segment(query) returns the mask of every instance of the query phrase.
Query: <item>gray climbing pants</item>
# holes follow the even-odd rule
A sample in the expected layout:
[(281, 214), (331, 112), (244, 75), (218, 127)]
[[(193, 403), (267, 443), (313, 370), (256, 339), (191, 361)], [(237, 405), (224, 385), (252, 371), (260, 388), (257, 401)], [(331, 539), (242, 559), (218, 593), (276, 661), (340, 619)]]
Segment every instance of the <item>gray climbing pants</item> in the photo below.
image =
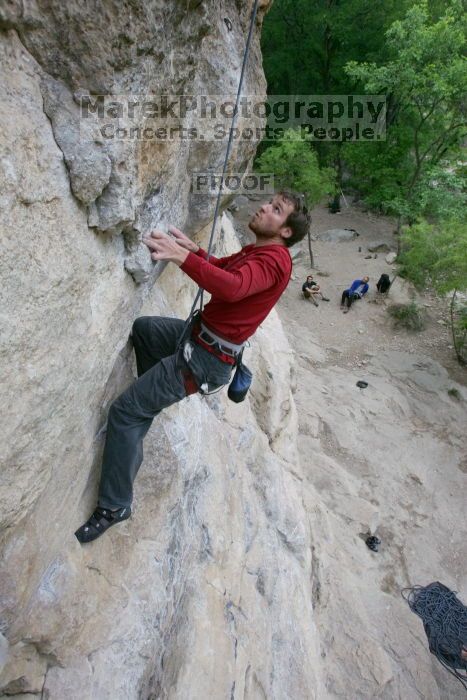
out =
[(154, 317), (140, 317), (133, 323), (132, 336), (137, 365), (138, 379), (112, 403), (109, 412), (98, 499), (99, 506), (111, 509), (131, 506), (133, 494), (133, 483), (143, 459), (143, 440), (155, 417), (161, 410), (187, 397), (182, 371), (189, 368), (199, 388), (204, 385), (209, 392), (229, 382), (232, 367), (192, 341), (187, 340), (178, 351), (177, 346), (184, 327), (184, 321), (172, 318)]

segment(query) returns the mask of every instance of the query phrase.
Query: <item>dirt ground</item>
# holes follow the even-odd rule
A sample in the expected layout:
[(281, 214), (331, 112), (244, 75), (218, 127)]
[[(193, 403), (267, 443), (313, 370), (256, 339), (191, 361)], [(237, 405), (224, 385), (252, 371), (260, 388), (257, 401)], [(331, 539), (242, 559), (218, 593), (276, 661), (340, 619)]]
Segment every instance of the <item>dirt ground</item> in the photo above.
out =
[[(450, 676), (429, 653), (421, 621), (409, 611), (400, 594), (404, 587), (440, 580), (467, 601), (465, 486), (467, 467), (467, 371), (457, 364), (447, 323), (447, 302), (425, 290), (416, 300), (426, 311), (426, 330), (416, 333), (395, 329), (386, 307), (396, 300), (396, 283), (385, 300), (379, 299), (374, 286), (383, 271), (393, 277), (397, 269), (385, 263), (385, 252), (366, 260), (368, 245), (381, 240), (395, 251), (394, 222), (387, 218), (375, 216), (344, 204), (342, 213), (333, 215), (323, 206), (313, 211), (313, 250), (316, 268), (310, 270), (307, 241), (301, 243), (293, 253), (294, 271), (291, 282), (276, 308), (296, 357), (294, 397), (299, 416), (299, 453), (304, 475), (303, 494), (313, 545), (313, 600), (328, 698), (455, 700), (465, 697), (461, 684)], [(340, 308), (341, 292), (364, 273), (370, 276), (370, 292), (345, 315)], [(239, 210), (234, 213), (234, 221), (244, 243), (252, 240), (246, 224), (260, 203), (243, 199)], [(330, 302), (319, 301), (318, 308), (301, 296), (301, 285), (311, 271)], [(360, 234), (352, 241), (329, 243), (317, 239), (325, 230), (351, 228)], [(370, 552), (363, 542), (368, 534), (375, 534), (383, 541), (379, 553)], [(355, 387), (359, 378), (370, 383), (364, 391)]]
[[(378, 253), (370, 259), (364, 259), (369, 254), (367, 246), (376, 241), (385, 241), (391, 250), (396, 250), (395, 223), (391, 218), (374, 215), (342, 202), (342, 212), (332, 215), (325, 206), (315, 207), (312, 214), (312, 237), (316, 238), (321, 233), (329, 229), (354, 229), (359, 235), (354, 240), (336, 243), (313, 240), (314, 269), (310, 267), (307, 241), (300, 244), (298, 257), (294, 259), (293, 279), (278, 305), (278, 313), (293, 324), (313, 325), (314, 343), (329, 353), (331, 363), (353, 367), (365, 361), (365, 350), (399, 350), (427, 354), (445, 367), (454, 380), (467, 385), (467, 370), (459, 366), (454, 353), (448, 319), (449, 299), (441, 299), (426, 289), (420, 296), (420, 303), (424, 310), (426, 326), (423, 331), (412, 333), (402, 329), (394, 329), (393, 321), (385, 309), (392, 303), (391, 294), (383, 301), (377, 293), (376, 283), (382, 273), (387, 273), (392, 280), (398, 268), (385, 262), (386, 252)], [(346, 316), (340, 308), (341, 293), (356, 278), (366, 274), (370, 276), (370, 289), (365, 298), (355, 304)], [(319, 308), (301, 298), (301, 285), (308, 274), (312, 274), (319, 283), (323, 292), (332, 301), (320, 302)], [(247, 228), (248, 219), (260, 204), (255, 201), (248, 201), (235, 214), (235, 222), (243, 231), (246, 240), (252, 237)], [(337, 347), (342, 351), (337, 355), (331, 350)]]

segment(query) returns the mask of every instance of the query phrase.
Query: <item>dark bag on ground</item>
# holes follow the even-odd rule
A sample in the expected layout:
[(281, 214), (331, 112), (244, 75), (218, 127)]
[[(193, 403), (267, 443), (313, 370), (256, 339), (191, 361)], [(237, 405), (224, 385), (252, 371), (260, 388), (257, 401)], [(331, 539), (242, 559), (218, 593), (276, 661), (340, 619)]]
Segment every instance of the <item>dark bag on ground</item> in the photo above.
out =
[(380, 293), (386, 293), (389, 289), (391, 285), (391, 282), (389, 276), (385, 273), (383, 273), (380, 277), (377, 283), (377, 288)]
[(228, 389), (228, 395), (229, 399), (236, 403), (242, 402), (245, 398), (251, 385), (253, 376), (252, 373), (246, 365), (242, 361), (242, 357), (243, 353), (241, 353), (237, 361), (236, 370)]

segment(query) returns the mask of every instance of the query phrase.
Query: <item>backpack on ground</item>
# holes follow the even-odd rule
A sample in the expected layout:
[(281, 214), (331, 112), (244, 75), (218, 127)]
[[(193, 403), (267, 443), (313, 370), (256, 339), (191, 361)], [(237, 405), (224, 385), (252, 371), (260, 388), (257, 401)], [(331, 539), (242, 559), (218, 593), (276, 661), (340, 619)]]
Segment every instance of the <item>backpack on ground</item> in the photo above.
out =
[(384, 273), (380, 276), (376, 286), (378, 291), (378, 292), (383, 293), (381, 294), (387, 293), (391, 285), (391, 282), (388, 274)]

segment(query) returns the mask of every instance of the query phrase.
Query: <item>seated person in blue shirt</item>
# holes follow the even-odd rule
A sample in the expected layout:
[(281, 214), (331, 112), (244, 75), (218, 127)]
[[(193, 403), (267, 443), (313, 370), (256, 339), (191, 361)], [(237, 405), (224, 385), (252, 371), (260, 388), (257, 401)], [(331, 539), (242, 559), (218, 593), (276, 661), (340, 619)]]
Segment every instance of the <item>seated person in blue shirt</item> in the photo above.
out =
[(369, 288), (369, 276), (365, 276), (360, 279), (354, 280), (351, 286), (342, 293), (341, 304), (341, 308), (345, 306), (344, 313), (348, 312), (353, 302), (357, 299), (361, 299), (367, 292)]

